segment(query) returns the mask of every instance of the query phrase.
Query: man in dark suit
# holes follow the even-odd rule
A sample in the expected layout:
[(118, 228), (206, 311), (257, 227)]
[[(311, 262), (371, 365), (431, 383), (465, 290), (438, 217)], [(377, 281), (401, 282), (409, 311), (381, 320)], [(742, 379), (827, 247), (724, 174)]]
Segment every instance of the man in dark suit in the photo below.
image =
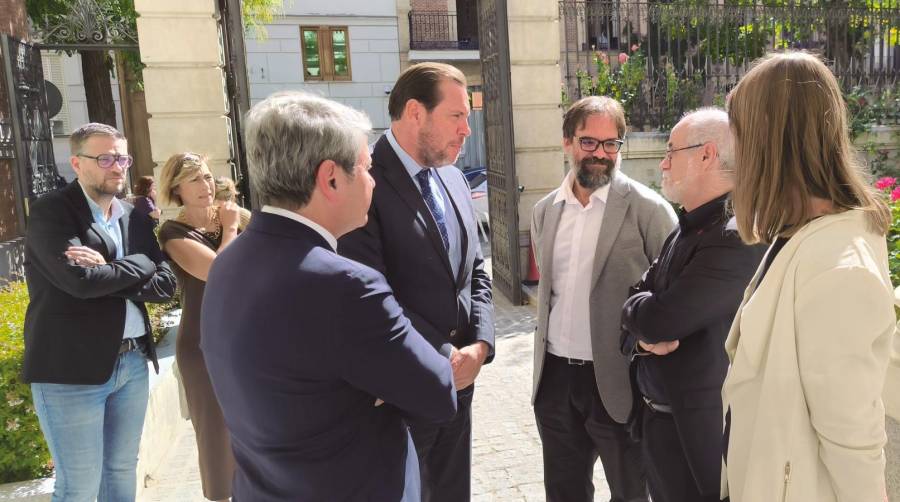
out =
[(338, 237), (365, 224), (373, 187), (366, 138), (370, 122), (357, 111), (319, 97), (293, 92), (274, 95), (251, 108), (246, 123), (246, 140), (252, 187), (265, 205), (255, 214), (245, 232), (215, 259), (209, 275), (202, 310), (202, 352), (229, 431), (238, 466), (233, 489), (235, 501), (419, 501), (418, 464), (404, 419), (439, 422), (454, 416), (456, 400), (450, 365), (409, 323), (380, 272), (335, 254)]
[(452, 421), (441, 425), (410, 423), (420, 463), (423, 500), (458, 502), (470, 500), (471, 410), (475, 379), (482, 365), (492, 360), (494, 343), (493, 310), (490, 279), (485, 270), (471, 203), (470, 190), (461, 172), (453, 166), (470, 131), (467, 121), (469, 108), (465, 77), (457, 68), (439, 63), (424, 63), (411, 66), (399, 77), (388, 100), (392, 126), (374, 146), (372, 176), (377, 181), (367, 225), (341, 239), (338, 252), (384, 273), (407, 317), (424, 337), (450, 359), (458, 392), (458, 411)]
[(163, 258), (150, 227), (141, 223), (131, 205), (114, 197), (124, 187), (125, 175), (133, 160), (127, 153), (127, 142), (118, 130), (103, 124), (90, 123), (79, 128), (70, 135), (71, 164), (79, 179), (63, 188), (43, 197), (32, 204), (26, 233), (25, 272), (30, 298), (24, 326), (25, 346), (23, 378), (31, 384), (35, 407), (57, 471), (53, 501), (134, 500), (136, 487), (136, 462), (148, 397), (148, 357), (158, 369), (145, 302), (166, 302), (175, 292), (175, 277)]
[(625, 303), (623, 314), (623, 353), (632, 356), (639, 396), (635, 399), (638, 412), (632, 416), (633, 427), (643, 435), (642, 452), (653, 502), (711, 502), (719, 500), (723, 428), (721, 390), (728, 366), (724, 344), (743, 293), (767, 248), (763, 246), (747, 246), (741, 241), (734, 219), (728, 212), (728, 197), (733, 188), (734, 148), (726, 111), (709, 107), (686, 115), (672, 130), (665, 158), (661, 163), (664, 196), (683, 207), (678, 225), (667, 239), (658, 259), (652, 264)]

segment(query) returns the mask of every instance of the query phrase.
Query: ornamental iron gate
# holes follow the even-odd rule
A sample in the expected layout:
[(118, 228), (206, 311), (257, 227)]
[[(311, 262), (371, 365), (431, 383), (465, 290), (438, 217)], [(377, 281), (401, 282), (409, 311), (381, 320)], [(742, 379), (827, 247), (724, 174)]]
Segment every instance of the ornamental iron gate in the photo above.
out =
[(491, 243), (493, 282), (509, 299), (515, 306), (523, 303), (521, 282), (518, 211), (518, 190), (515, 165), (511, 92), (510, 59), (508, 45), (507, 0), (478, 0), (478, 18), (481, 61), (482, 65), (489, 207), (491, 218)]
[[(59, 175), (54, 159), (51, 129), (45, 91), (40, 48), (4, 34), (0, 38), (0, 55), (3, 73), (0, 77), (3, 96), (0, 100), (0, 109), (4, 103), (8, 108), (0, 111), (0, 162), (12, 161), (9, 166), (15, 192), (15, 212), (18, 223), (18, 232), (23, 232), (28, 203), (64, 185), (66, 181)], [(0, 177), (8, 174), (0, 170)], [(4, 240), (9, 236), (0, 236), (0, 240)], [(0, 225), (9, 224), (4, 220)], [(0, 218), (6, 218), (7, 214), (3, 214)]]

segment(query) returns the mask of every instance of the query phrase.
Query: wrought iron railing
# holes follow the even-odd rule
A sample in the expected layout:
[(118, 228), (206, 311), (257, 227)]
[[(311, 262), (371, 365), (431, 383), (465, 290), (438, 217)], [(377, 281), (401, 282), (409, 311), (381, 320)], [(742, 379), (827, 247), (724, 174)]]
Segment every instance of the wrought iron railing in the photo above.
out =
[(417, 50), (479, 50), (477, 16), (459, 16), (455, 13), (449, 13), (445, 11), (409, 11), (410, 49)]
[[(865, 92), (900, 100), (900, 0), (777, 0), (785, 5), (773, 5), (773, 0), (722, 0), (701, 4), (696, 0), (676, 0), (664, 3), (648, 1), (580, 1), (564, 0), (559, 2), (562, 43), (563, 101), (569, 101), (590, 93), (612, 94), (625, 103), (630, 123), (639, 129), (669, 128), (685, 110), (704, 104), (723, 104), (726, 94), (749, 68), (752, 61), (772, 50), (802, 49), (823, 55), (847, 92)], [(886, 114), (888, 121), (900, 121), (900, 113)]]

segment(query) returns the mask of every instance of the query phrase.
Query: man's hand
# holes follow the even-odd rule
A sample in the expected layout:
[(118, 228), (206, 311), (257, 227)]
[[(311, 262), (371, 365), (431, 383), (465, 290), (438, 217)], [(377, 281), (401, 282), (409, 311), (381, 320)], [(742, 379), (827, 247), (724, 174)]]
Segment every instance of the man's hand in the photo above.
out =
[(66, 257), (76, 265), (84, 267), (98, 266), (106, 264), (106, 260), (100, 253), (93, 249), (85, 246), (70, 246), (65, 252)]
[(489, 352), (489, 346), (484, 342), (480, 341), (460, 349), (453, 348), (451, 353), (450, 360), (452, 370), (457, 391), (463, 390), (473, 384)]
[(678, 339), (673, 341), (665, 342), (661, 342), (654, 344), (649, 344), (642, 341), (638, 341), (640, 348), (647, 352), (651, 353), (658, 356), (663, 356), (675, 351), (679, 345)]

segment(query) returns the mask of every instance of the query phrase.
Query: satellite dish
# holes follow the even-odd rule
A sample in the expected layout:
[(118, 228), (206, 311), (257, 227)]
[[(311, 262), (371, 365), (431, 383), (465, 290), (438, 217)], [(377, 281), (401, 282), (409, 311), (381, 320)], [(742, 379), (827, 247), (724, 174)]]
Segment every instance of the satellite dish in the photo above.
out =
[(60, 91), (51, 81), (44, 80), (46, 99), (47, 97), (48, 114), (50, 118), (54, 117), (62, 110), (63, 99)]

